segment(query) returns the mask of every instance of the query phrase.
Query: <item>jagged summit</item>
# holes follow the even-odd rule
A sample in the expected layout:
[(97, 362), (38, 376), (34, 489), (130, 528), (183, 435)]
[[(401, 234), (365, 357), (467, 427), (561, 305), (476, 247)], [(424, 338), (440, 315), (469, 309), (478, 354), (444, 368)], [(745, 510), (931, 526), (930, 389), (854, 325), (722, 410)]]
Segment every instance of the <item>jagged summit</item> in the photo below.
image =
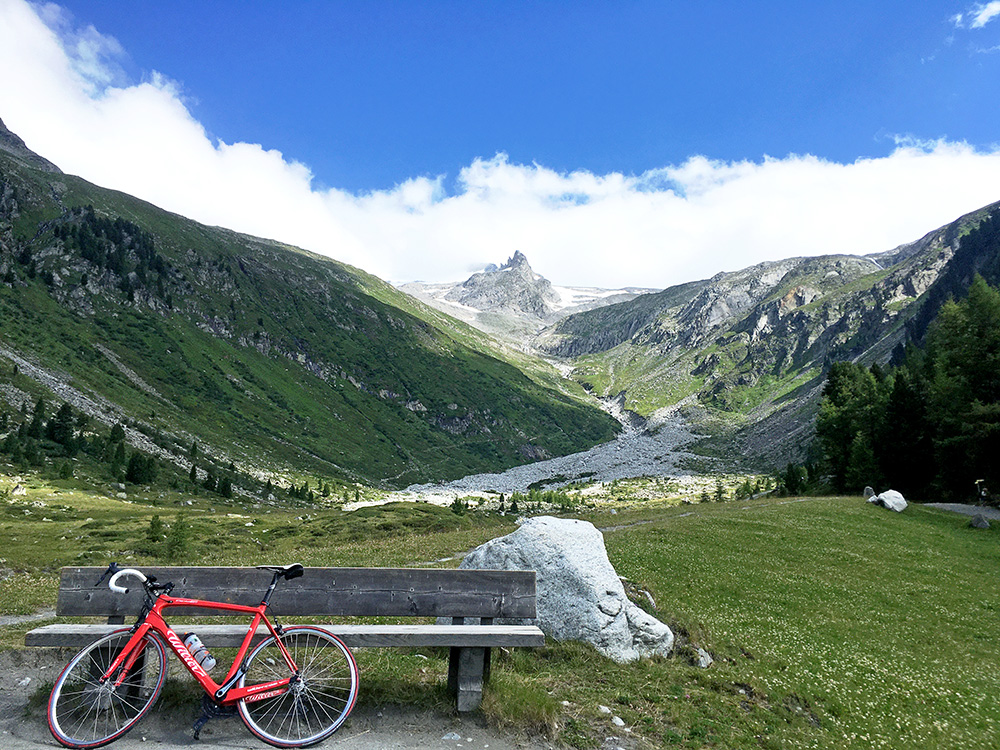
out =
[(525, 255), (519, 250), (515, 250), (515, 252), (499, 270), (504, 270), (520, 268), (527, 268), (530, 272), (531, 268), (530, 265)]
[(0, 149), (10, 154), (29, 167), (52, 173), (63, 173), (56, 165), (29, 149), (21, 138), (7, 128), (0, 118)]
[(518, 250), (497, 270), (485, 270), (472, 276), (467, 280), (447, 293), (444, 299), (484, 312), (509, 314), (531, 318), (544, 319), (553, 313), (561, 298), (548, 280), (534, 272), (524, 254)]

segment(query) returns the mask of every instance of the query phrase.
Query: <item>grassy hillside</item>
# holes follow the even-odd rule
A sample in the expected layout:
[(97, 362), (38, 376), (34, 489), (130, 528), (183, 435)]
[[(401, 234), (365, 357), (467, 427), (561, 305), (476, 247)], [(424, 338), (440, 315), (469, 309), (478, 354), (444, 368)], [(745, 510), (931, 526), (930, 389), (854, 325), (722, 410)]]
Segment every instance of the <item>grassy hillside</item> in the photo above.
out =
[(355, 268), (281, 244), (195, 223), (118, 192), (103, 190), (72, 176), (35, 170), (0, 151), (0, 345), (52, 371), (83, 392), (118, 405), (129, 418), (186, 444), (195, 439), (233, 460), (242, 471), (317, 475), (396, 486), (504, 468), (538, 457), (576, 451), (612, 437), (618, 425), (588, 402), (579, 386), (565, 382), (545, 363), (510, 351)]
[[(483, 714), (492, 722), (519, 731), (543, 731), (569, 747), (600, 748), (610, 736), (627, 737), (639, 748), (992, 748), (1000, 744), (1000, 592), (994, 584), (1000, 568), (997, 524), (987, 532), (969, 529), (968, 518), (914, 505), (899, 515), (847, 497), (757, 500), (677, 506), (651, 501), (626, 501), (598, 507), (577, 507), (573, 514), (607, 527), (606, 545), (617, 572), (654, 597), (653, 613), (673, 626), (683, 642), (673, 657), (618, 666), (579, 644), (550, 642), (544, 649), (496, 654)], [(184, 561), (243, 565), (299, 559), (307, 565), (415, 565), (452, 556), (516, 527), (511, 516), (402, 504), (349, 514), (331, 510), (267, 510), (233, 507), (212, 514), (207, 499), (183, 510), (190, 531)], [(168, 538), (178, 519), (170, 497), (132, 495), (126, 502), (28, 478), (28, 495), (0, 502), (0, 533), (9, 541), (0, 564), (17, 572), (0, 582), (0, 614), (29, 612), (54, 603), (55, 565), (77, 561), (99, 565), (112, 558), (139, 564), (164, 561), (163, 542), (149, 539), (150, 517), (159, 514)], [(446, 653), (360, 650), (363, 703), (401, 702), (445, 709)], [(709, 669), (694, 667), (689, 659), (696, 643), (716, 659)], [(0, 629), (3, 644), (17, 645), (28, 625)], [(602, 704), (624, 720), (630, 732), (614, 727)], [(217, 542), (220, 528), (226, 533), (227, 551)]]

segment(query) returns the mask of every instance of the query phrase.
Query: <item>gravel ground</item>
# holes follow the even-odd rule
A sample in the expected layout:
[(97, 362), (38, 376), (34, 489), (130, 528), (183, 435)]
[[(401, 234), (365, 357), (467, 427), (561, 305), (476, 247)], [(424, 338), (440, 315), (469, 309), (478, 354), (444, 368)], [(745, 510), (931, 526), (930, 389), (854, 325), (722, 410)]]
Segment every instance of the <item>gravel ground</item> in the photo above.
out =
[(625, 420), (624, 429), (615, 440), (594, 447), (587, 451), (516, 467), (501, 473), (471, 475), (448, 483), (412, 485), (403, 493), (396, 493), (395, 499), (406, 499), (411, 496), (425, 499), (429, 496), (457, 497), (470, 492), (487, 491), (508, 493), (527, 490), (534, 483), (561, 477), (563, 483), (583, 478), (589, 481), (609, 481), (640, 476), (679, 476), (691, 473), (682, 468), (685, 462), (695, 457), (683, 449), (699, 436), (692, 433), (683, 418), (672, 412), (651, 418), (645, 425)]
[(929, 503), (925, 506), (946, 510), (971, 516), (982, 515), (989, 520), (1000, 521), (1000, 509), (966, 504), (944, 503)]
[[(316, 747), (335, 750), (552, 750), (553, 746), (541, 741), (502, 736), (485, 726), (477, 716), (454, 716), (403, 708), (366, 706), (359, 703), (346, 725), (329, 739)], [(60, 747), (47, 728), (44, 705), (28, 710), (28, 699), (37, 693), (40, 685), (51, 684), (73, 652), (47, 649), (26, 649), (0, 653), (0, 749), (5, 750), (31, 750)], [(202, 729), (200, 741), (193, 738), (192, 726), (195, 716), (187, 711), (157, 713), (155, 707), (131, 732), (111, 746), (117, 750), (145, 750), (152, 747), (173, 750), (200, 748), (204, 750), (259, 749), (269, 747), (253, 737), (237, 717), (213, 720)]]

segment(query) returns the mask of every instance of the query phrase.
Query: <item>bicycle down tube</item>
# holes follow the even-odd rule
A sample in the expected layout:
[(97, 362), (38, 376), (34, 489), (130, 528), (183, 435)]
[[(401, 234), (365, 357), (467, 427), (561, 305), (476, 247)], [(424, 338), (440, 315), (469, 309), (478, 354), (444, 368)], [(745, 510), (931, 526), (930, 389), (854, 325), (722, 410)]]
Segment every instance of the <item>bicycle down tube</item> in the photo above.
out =
[[(150, 630), (162, 636), (173, 651), (204, 689), (220, 704), (234, 703), (242, 699), (251, 702), (273, 696), (270, 691), (277, 691), (288, 687), (298, 669), (281, 639), (277, 637), (277, 644), (291, 672), (290, 676), (276, 681), (238, 688), (233, 688), (241, 676), (246, 657), (261, 622), (267, 627), (270, 635), (280, 636), (280, 631), (274, 627), (265, 615), (267, 603), (263, 602), (256, 607), (218, 602), (174, 597), (161, 593), (151, 610), (140, 624), (127, 645), (101, 677), (104, 681), (114, 675), (125, 660), (130, 660), (119, 674), (118, 683), (124, 680), (139, 650), (138, 646)], [(195, 659), (179, 637), (162, 617), (161, 610), (181, 606), (221, 610), (253, 615), (253, 619), (243, 640), (229, 672), (221, 684), (216, 682)]]

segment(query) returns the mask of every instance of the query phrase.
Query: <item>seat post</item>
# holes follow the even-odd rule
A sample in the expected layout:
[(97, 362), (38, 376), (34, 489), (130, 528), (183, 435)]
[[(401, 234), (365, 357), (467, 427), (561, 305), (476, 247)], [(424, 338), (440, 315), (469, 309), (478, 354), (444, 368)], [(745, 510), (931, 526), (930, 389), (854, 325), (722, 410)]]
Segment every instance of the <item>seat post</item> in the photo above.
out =
[(269, 605), (269, 600), (276, 587), (278, 581), (283, 574), (279, 571), (274, 571), (273, 574), (272, 580), (262, 600), (261, 604), (265, 607)]

